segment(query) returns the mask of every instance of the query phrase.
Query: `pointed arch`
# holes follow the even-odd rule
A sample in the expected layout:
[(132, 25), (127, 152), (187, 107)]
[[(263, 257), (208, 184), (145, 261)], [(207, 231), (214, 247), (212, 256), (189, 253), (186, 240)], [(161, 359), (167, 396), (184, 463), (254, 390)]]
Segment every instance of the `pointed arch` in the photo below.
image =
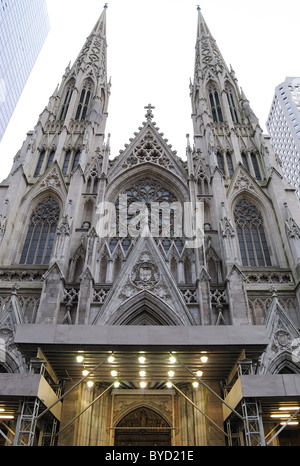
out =
[(93, 95), (94, 86), (94, 82), (89, 78), (87, 78), (83, 83), (81, 90), (79, 99), (75, 116), (75, 120), (82, 121), (86, 119), (87, 112)]
[(46, 155), (46, 149), (44, 148), (42, 148), (39, 154), (38, 162), (37, 163), (34, 174), (34, 178), (38, 177), (41, 173), (44, 162)]
[(207, 85), (207, 90), (210, 106), (212, 117), (214, 123), (221, 123), (224, 121), (223, 112), (222, 108), (220, 95), (217, 84), (213, 81), (210, 81)]
[(172, 309), (159, 298), (148, 291), (142, 291), (130, 299), (129, 299), (112, 315), (108, 319), (104, 324), (109, 325), (152, 325), (167, 326), (184, 325), (184, 322), (174, 313)]
[(294, 362), (292, 356), (291, 352), (287, 350), (283, 351), (273, 359), (269, 365), (268, 369), (268, 373), (273, 374), (300, 374), (300, 371), (299, 362)]
[(42, 200), (41, 200), (31, 214), (30, 221), (20, 261), (21, 264), (49, 264), (51, 254), (53, 248), (56, 231), (60, 215), (60, 208), (58, 202), (50, 195)]
[(143, 399), (139, 400), (133, 402), (128, 405), (124, 405), (124, 407), (121, 412), (118, 413), (114, 421), (114, 427), (120, 426), (120, 423), (129, 415), (139, 409), (148, 409), (152, 411), (162, 419), (166, 426), (172, 426), (172, 420), (170, 416), (166, 412), (162, 413), (161, 406), (152, 401), (146, 400), (143, 396)]
[(74, 89), (75, 89), (75, 82), (74, 78), (71, 78), (67, 83), (65, 87), (64, 93), (62, 101), (63, 103), (61, 107), (60, 115), (59, 120), (64, 120), (67, 114), (70, 103)]
[(232, 85), (231, 85), (228, 80), (225, 84), (225, 92), (227, 96), (227, 99), (229, 107), (232, 120), (235, 123), (239, 123), (239, 113), (237, 103), (236, 93), (235, 92)]
[(243, 266), (272, 266), (265, 230), (264, 222), (262, 214), (256, 203), (255, 203), (247, 197), (239, 198), (234, 207), (234, 218), (236, 226), (241, 257)]

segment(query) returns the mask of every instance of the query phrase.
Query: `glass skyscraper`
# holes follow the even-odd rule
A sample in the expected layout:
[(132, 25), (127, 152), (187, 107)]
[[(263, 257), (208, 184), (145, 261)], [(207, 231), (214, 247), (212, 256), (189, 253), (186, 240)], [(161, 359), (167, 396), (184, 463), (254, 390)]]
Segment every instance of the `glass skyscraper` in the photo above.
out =
[(2, 138), (36, 60), (47, 36), (50, 28), (46, 0), (0, 0), (0, 142)]

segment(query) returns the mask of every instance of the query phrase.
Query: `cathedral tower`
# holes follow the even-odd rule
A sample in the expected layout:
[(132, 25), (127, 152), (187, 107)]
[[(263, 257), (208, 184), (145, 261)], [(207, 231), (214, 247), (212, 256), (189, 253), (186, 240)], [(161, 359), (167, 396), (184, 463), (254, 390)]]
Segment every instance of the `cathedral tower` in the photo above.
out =
[[(149, 103), (145, 108), (145, 119), (123, 151), (117, 157), (110, 157), (110, 135), (105, 135), (110, 89), (107, 73), (106, 6), (73, 65), (68, 66), (62, 79), (16, 157), (10, 175), (0, 184), (0, 351), (0, 404), (12, 417), (4, 433), (7, 443), (34, 445), (201, 445), (266, 444), (265, 438), (275, 425), (270, 422), (270, 399), (276, 411), (282, 401), (294, 406), (300, 394), (299, 366), (300, 328), (299, 292), (300, 228), (299, 203), (294, 191), (281, 174), (269, 142), (238, 83), (233, 70), (228, 68), (199, 8), (196, 43), (195, 73), (190, 89), (194, 135), (187, 135), (186, 155), (179, 158), (154, 122), (155, 108)], [(298, 429), (295, 442), (300, 442)]]

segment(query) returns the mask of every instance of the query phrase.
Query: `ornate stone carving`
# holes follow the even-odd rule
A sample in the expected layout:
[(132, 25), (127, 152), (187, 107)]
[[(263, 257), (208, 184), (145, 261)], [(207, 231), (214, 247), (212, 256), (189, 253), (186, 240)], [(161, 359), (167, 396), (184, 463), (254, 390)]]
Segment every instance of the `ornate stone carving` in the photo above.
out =
[(246, 175), (246, 174), (241, 171), (240, 171), (238, 175), (234, 185), (234, 189), (235, 191), (240, 190), (247, 190), (251, 191), (255, 188), (253, 183), (251, 181)]
[(141, 289), (150, 289), (154, 287), (158, 283), (160, 276), (157, 266), (148, 262), (144, 262), (142, 261), (134, 267), (130, 277), (133, 284)]

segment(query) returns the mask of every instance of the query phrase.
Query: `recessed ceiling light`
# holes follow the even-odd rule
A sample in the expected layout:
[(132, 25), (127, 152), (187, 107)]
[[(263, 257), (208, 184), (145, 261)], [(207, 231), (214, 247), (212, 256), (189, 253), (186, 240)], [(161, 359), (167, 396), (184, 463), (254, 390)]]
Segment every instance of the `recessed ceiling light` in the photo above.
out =
[(93, 387), (94, 383), (95, 382), (89, 381), (87, 383), (88, 387), (91, 387), (89, 388)]
[(199, 385), (200, 384), (196, 381), (195, 380), (192, 384), (194, 388), (197, 388)]
[(169, 377), (173, 377), (174, 375), (174, 371), (169, 371), (168, 374)]
[(112, 372), (111, 370), (111, 375), (114, 377), (116, 377), (118, 373), (116, 372), (118, 371), (113, 370)]
[(83, 370), (82, 373), (83, 376), (87, 376), (89, 373), (89, 371), (87, 370)]
[(84, 359), (84, 357), (82, 356), (77, 356), (76, 359), (78, 363), (81, 363)]
[(139, 372), (139, 374), (141, 377), (145, 377), (146, 375), (146, 371), (143, 371), (143, 370)]
[(109, 364), (110, 363), (113, 363), (115, 359), (115, 357), (114, 356), (110, 356), (108, 359)]
[(146, 358), (142, 356), (141, 355), (138, 359), (141, 364), (144, 364), (146, 360)]
[(147, 383), (145, 382), (140, 382), (140, 386), (141, 388), (145, 388), (147, 385)]
[(199, 370), (199, 371), (196, 372), (196, 374), (199, 378), (200, 377), (203, 375), (203, 372)]
[(295, 411), (300, 409), (300, 407), (299, 406), (296, 406), (292, 407), (280, 407), (279, 410), (284, 411), (290, 411), (288, 410)]
[(170, 382), (167, 382), (166, 385), (169, 389), (170, 388), (174, 385)]
[(291, 421), (287, 423), (286, 422), (282, 422), (279, 424), (283, 425), (287, 425), (285, 424), (290, 425), (297, 425), (300, 423), (296, 421)]
[(120, 381), (119, 383), (118, 381), (114, 383), (114, 387), (117, 388), (120, 386)]
[(208, 357), (207, 356), (203, 356), (200, 358), (202, 363), (206, 363), (208, 359)]
[(176, 362), (176, 358), (174, 356), (170, 356), (169, 360), (171, 364), (174, 364)]

